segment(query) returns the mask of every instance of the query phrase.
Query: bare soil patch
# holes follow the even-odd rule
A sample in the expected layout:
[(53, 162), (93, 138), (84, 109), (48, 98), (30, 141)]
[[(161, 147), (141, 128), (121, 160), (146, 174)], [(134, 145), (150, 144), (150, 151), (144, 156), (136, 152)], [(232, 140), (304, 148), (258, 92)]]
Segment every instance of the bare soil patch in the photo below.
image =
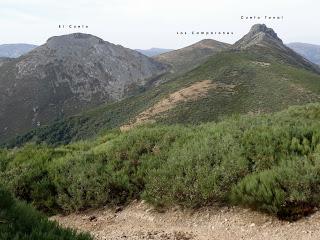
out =
[(135, 201), (128, 206), (121, 210), (108, 208), (63, 216), (55, 216), (51, 218), (57, 220), (61, 225), (74, 228), (83, 231), (88, 231), (94, 236), (96, 240), (116, 240), (123, 239), (134, 240), (143, 239), (166, 240), (232, 240), (237, 239), (264, 240), (311, 240), (320, 239), (320, 215), (318, 212), (309, 217), (292, 223), (279, 220), (271, 216), (250, 210), (236, 207), (214, 207), (193, 211), (174, 208), (162, 213), (157, 212), (150, 206), (142, 201), (141, 202)]

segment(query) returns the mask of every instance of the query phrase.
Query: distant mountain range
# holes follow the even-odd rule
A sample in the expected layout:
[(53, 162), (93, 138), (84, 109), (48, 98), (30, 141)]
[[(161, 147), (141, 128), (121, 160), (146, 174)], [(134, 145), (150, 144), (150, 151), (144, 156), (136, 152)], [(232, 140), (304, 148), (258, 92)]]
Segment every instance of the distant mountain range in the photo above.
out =
[(320, 65), (320, 45), (311, 44), (305, 43), (290, 43), (286, 45), (289, 47), (306, 58), (307, 59), (319, 65)]
[(168, 52), (173, 51), (173, 49), (169, 49), (155, 48), (150, 48), (152, 49), (147, 49), (145, 50), (141, 49), (137, 49), (135, 50), (147, 56), (151, 57), (162, 54)]
[(19, 57), (22, 55), (27, 53), (37, 47), (36, 45), (28, 44), (4, 44), (0, 45), (0, 57), (15, 58)]
[[(287, 46), (295, 51), (310, 61), (319, 65), (320, 65), (320, 45), (295, 42), (297, 43), (292, 43), (286, 44)], [(37, 47), (36, 45), (28, 44), (2, 44), (0, 47), (0, 58), (16, 58), (22, 55), (27, 53)], [(149, 49), (134, 49), (137, 51), (149, 57), (155, 57), (162, 54), (174, 51), (174, 49), (154, 48)]]
[[(157, 122), (167, 124), (196, 124), (211, 121), (215, 121), (230, 115), (247, 113), (254, 114), (278, 111), (293, 105), (320, 101), (320, 70), (317, 65), (309, 61), (285, 45), (274, 31), (262, 24), (252, 26), (249, 32), (233, 45), (210, 40), (203, 40), (188, 47), (162, 54), (151, 59), (132, 50), (124, 49), (92, 36), (81, 35), (71, 35), (55, 37), (42, 46), (19, 59), (5, 63), (0, 68), (0, 89), (5, 89), (1, 96), (5, 101), (1, 101), (1, 115), (1, 127), (10, 126), (10, 131), (3, 132), (0, 140), (5, 140), (28, 129), (36, 128), (10, 141), (12, 146), (33, 140), (39, 142), (44, 141), (51, 144), (66, 143), (73, 140), (85, 139), (108, 129), (120, 128), (125, 131), (140, 124)], [(67, 108), (75, 110), (61, 115), (65, 117), (46, 126), (35, 127), (38, 120), (45, 124), (52, 122), (54, 116), (67, 112)], [(130, 97), (127, 93), (132, 83), (136, 87), (144, 87), (145, 90)], [(85, 111), (82, 99), (90, 106), (90, 111)], [(16, 129), (25, 122), (29, 123), (22, 129)], [(107, 103), (95, 108), (93, 107), (104, 101)], [(13, 122), (12, 119), (17, 119), (18, 123)], [(107, 75), (109, 80), (104, 84)], [(135, 74), (138, 68), (140, 74)], [(15, 89), (30, 89), (25, 91)], [(100, 98), (103, 101), (93, 101)], [(97, 93), (98, 98), (92, 97)], [(108, 103), (111, 99), (114, 103)], [(51, 110), (55, 114), (49, 114)], [(77, 113), (70, 117), (66, 116)]]

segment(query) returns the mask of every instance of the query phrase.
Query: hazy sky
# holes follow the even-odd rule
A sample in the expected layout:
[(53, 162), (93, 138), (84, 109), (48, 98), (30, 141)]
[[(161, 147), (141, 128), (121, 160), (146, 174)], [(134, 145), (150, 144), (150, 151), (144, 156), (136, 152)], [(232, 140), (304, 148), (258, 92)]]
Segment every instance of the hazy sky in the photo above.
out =
[[(211, 38), (221, 41), (233, 43), (249, 30), (250, 26), (256, 23), (264, 23), (273, 28), (284, 42), (303, 42), (320, 44), (320, 0), (191, 0), (68, 0), (0, 0), (0, 27), (1, 33), (0, 44), (9, 43), (24, 43), (43, 44), (49, 37), (76, 32), (86, 32), (100, 37), (107, 41), (132, 48), (149, 48), (153, 47), (170, 48), (178, 48), (188, 45), (204, 38)], [(222, 35), (196, 36), (191, 34), (192, 31), (216, 32), (233, 31), (234, 35)], [(261, 20), (240, 20), (241, 16), (261, 16)], [(88, 25), (88, 29), (84, 28), (79, 29), (69, 28), (69, 24), (76, 25)], [(279, 20), (264, 20), (265, 16), (284, 17)], [(187, 32), (187, 35), (176, 35), (177, 31)], [(64, 29), (58, 26), (65, 25)]]

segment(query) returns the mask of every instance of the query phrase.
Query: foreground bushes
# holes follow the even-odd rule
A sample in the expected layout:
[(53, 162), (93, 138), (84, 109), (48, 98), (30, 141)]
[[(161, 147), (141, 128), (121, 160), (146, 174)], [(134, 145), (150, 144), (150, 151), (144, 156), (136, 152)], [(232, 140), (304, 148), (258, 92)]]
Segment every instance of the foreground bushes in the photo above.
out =
[(123, 204), (133, 199), (142, 198), (160, 207), (164, 207), (176, 204), (188, 207), (198, 207), (215, 203), (228, 204), (238, 204), (269, 212), (283, 218), (297, 218), (311, 212), (320, 203), (320, 105), (314, 104), (303, 107), (297, 107), (272, 115), (235, 117), (216, 124), (212, 123), (194, 127), (172, 126), (147, 126), (132, 130), (128, 133), (112, 132), (94, 141), (80, 142), (57, 148), (29, 144), (20, 149), (0, 151), (0, 181), (6, 184), (16, 196), (30, 202), (39, 209), (51, 212), (58, 211), (72, 211), (112, 204)]
[(13, 239), (26, 240), (88, 240), (92, 239), (89, 235), (81, 234), (76, 234), (75, 231), (63, 229), (59, 227), (57, 223), (48, 221), (47, 219), (34, 210), (29, 206), (13, 199), (9, 193), (0, 188), (0, 240), (11, 240)]
[(297, 218), (301, 216), (306, 215), (313, 211), (313, 208), (319, 204), (320, 196), (320, 159), (318, 158), (311, 161), (301, 158), (297, 158), (270, 169), (252, 174), (247, 176), (232, 188), (232, 197), (234, 202), (258, 208), (276, 214), (281, 218)]

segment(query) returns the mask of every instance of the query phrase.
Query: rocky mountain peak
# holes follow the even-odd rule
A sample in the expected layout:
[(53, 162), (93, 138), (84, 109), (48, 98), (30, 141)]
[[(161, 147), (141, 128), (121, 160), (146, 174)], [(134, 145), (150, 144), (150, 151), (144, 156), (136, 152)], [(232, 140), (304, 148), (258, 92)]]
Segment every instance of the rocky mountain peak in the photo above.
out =
[(103, 103), (118, 101), (138, 91), (149, 83), (153, 83), (158, 77), (167, 72), (167, 66), (130, 49), (103, 40), (90, 34), (75, 33), (66, 35), (51, 37), (47, 42), (28, 53), (13, 61), (0, 61), (0, 119), (6, 119), (0, 122), (0, 135), (7, 136), (18, 134), (37, 126), (48, 123), (54, 119), (72, 115)]
[(276, 32), (271, 28), (269, 28), (264, 24), (256, 24), (254, 25), (253, 25), (248, 33), (238, 41), (234, 44), (235, 48), (241, 49), (245, 49), (251, 46), (256, 45), (271, 45), (275, 46), (279, 48), (283, 48), (284, 46), (282, 41), (278, 36)]
[(282, 40), (280, 39), (272, 28), (268, 28), (265, 24), (256, 24), (252, 26), (249, 32), (249, 34), (251, 34), (253, 36), (260, 33), (260, 34), (262, 33), (267, 35), (272, 38), (282, 42)]
[(66, 43), (75, 42), (97, 43), (102, 43), (104, 42), (101, 38), (94, 36), (90, 34), (80, 33), (74, 33), (66, 35), (58, 36), (54, 36), (48, 39), (46, 44), (50, 45), (54, 45)]
[(270, 52), (276, 52), (282, 55), (289, 62), (296, 65), (300, 65), (302, 67), (306, 68), (315, 72), (320, 73), (320, 70), (318, 66), (312, 63), (300, 55), (295, 52), (284, 44), (282, 40), (278, 37), (277, 33), (271, 28), (269, 28), (264, 24), (256, 24), (251, 27), (250, 31), (234, 44), (231, 48), (238, 50), (248, 49), (255, 46), (262, 47), (266, 49)]

